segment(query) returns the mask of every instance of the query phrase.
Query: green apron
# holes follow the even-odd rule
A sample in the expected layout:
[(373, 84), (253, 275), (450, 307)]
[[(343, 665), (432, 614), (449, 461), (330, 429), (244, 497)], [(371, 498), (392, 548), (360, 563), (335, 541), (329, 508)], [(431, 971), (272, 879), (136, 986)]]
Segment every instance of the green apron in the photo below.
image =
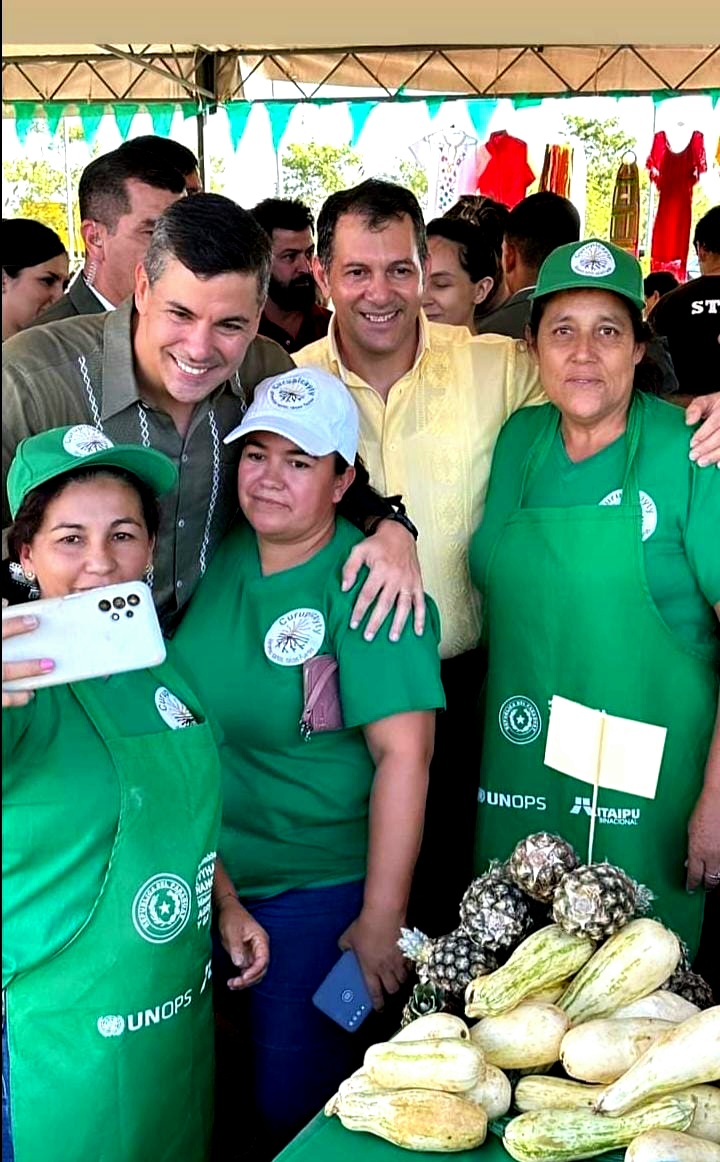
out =
[[(107, 712), (98, 682), (84, 682), (70, 688), (106, 744), (120, 783), (120, 814), (104, 883), (84, 925), (57, 955), (10, 983), (6, 996), (11, 1066), (12, 1120), (16, 1162), (34, 1162), (54, 1156), (72, 1162), (206, 1162), (212, 1125), (213, 1035), (209, 971), (211, 888), (220, 817), (219, 762), (207, 723), (124, 738)], [(190, 707), (195, 701), (174, 673), (171, 688)], [(161, 689), (168, 680), (167, 668), (150, 671)], [(58, 819), (58, 837), (62, 842), (62, 820)]]
[(498, 538), (488, 563), (484, 589), (489, 666), (475, 852), (476, 873), (485, 870), (489, 858), (506, 859), (519, 839), (539, 829), (561, 834), (574, 844), (582, 860), (587, 860), (593, 787), (544, 766), (550, 699), (557, 694), (606, 713), (667, 727), (666, 745), (654, 800), (600, 788), (592, 860), (614, 862), (654, 891), (654, 913), (684, 938), (693, 954), (698, 948), (704, 895), (689, 896), (684, 890), (688, 819), (702, 786), (704, 768), (714, 724), (718, 683), (711, 659), (684, 646), (663, 622), (650, 596), (644, 568), (637, 472), (637, 452), (642, 433), (644, 402), (640, 395), (631, 408), (627, 428), (627, 461), (620, 505), (523, 508), (528, 481), (547, 456), (561, 420), (558, 411), (548, 408), (548, 419), (525, 460), (520, 501)]

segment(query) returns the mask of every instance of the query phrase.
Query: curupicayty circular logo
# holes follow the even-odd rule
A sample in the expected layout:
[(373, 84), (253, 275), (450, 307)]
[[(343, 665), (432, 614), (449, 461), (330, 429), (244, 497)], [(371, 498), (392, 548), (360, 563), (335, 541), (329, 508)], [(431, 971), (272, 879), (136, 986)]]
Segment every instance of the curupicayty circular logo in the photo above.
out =
[(281, 666), (292, 666), (301, 664), (315, 656), (320, 649), (325, 635), (325, 621), (321, 612), (311, 608), (299, 608), (286, 612), (272, 624), (264, 639), (264, 652), (268, 659)]
[(542, 719), (537, 706), (532, 700), (524, 696), (520, 695), (509, 698), (501, 705), (499, 713), (499, 726), (504, 737), (510, 742), (517, 745), (525, 745), (534, 741), (539, 737), (542, 726)]
[(272, 386), (268, 392), (268, 399), (276, 407), (285, 409), (298, 410), (309, 406), (314, 400), (316, 393), (316, 387), (310, 380), (300, 375), (289, 377), (284, 377), (282, 382)]
[(605, 277), (613, 273), (616, 267), (615, 259), (609, 249), (600, 242), (589, 242), (574, 252), (570, 264), (574, 273), (587, 277)]
[(68, 454), (78, 458), (82, 458), (113, 447), (113, 442), (103, 433), (91, 425), (77, 425), (68, 429), (63, 438), (63, 448)]
[(159, 873), (148, 879), (137, 892), (132, 905), (132, 917), (133, 923), (140, 936), (152, 943), (166, 943), (177, 937), (187, 924), (191, 909), (192, 897), (190, 888), (184, 879), (171, 873)]

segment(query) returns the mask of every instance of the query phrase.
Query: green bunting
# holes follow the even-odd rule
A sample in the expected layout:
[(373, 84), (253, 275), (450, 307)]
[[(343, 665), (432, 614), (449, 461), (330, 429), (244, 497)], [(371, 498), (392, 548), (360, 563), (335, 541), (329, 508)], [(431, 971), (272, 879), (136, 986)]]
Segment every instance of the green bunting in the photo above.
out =
[(96, 103), (82, 103), (77, 106), (79, 116), (81, 121), (84, 138), (89, 149), (92, 149), (96, 137), (103, 117), (105, 116), (106, 108), (104, 104)]
[(153, 103), (146, 106), (150, 115), (154, 134), (163, 137), (169, 137), (171, 132), (172, 123), (175, 111), (175, 107), (174, 103)]
[(352, 124), (352, 129), (350, 143), (351, 148), (355, 147), (365, 127), (368, 118), (370, 114), (378, 105), (378, 101), (354, 101), (348, 103), (348, 109)]
[(125, 141), (128, 137), (133, 120), (140, 109), (139, 103), (125, 102), (112, 103), (113, 112), (118, 129), (122, 140)]
[(37, 102), (32, 101), (12, 101), (15, 113), (15, 127), (18, 140), (21, 145), (25, 144), (31, 127), (36, 117)]
[(284, 101), (266, 102), (265, 104), (270, 120), (270, 124), (273, 148), (276, 153), (286, 130), (292, 113), (297, 102)]
[(480, 141), (484, 141), (486, 137), (489, 124), (498, 104), (497, 99), (476, 99), (467, 101), (467, 110), (476, 135)]
[(247, 101), (238, 101), (236, 102), (230, 102), (225, 105), (225, 110), (227, 114), (231, 141), (233, 150), (237, 150), (239, 144), (244, 134), (246, 127), (248, 118), (252, 107), (251, 103)]

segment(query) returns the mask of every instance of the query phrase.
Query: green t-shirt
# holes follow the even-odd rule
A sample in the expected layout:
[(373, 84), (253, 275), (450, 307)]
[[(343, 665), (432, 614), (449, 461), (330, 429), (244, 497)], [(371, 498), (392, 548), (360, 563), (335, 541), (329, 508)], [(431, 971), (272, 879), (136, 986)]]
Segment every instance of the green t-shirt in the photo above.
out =
[[(717, 620), (711, 607), (720, 601), (720, 473), (710, 468), (699, 468), (687, 458), (692, 430), (686, 426), (682, 409), (651, 396), (645, 396), (643, 425), (638, 454), (638, 482), (642, 512), (642, 531), (645, 569), (650, 594), (663, 620), (685, 645), (711, 655), (718, 647)], [(527, 507), (557, 507), (619, 503), (626, 460), (626, 435), (622, 436), (595, 455), (575, 464), (569, 459), (559, 429), (547, 457), (528, 483), (524, 503)], [(505, 425), (496, 446), (483, 521), (471, 539), (470, 566), (474, 584), (482, 593), (486, 568), (495, 543), (508, 517), (518, 505), (526, 457), (547, 417), (549, 405), (517, 411)]]
[[(255, 534), (247, 524), (238, 524), (224, 539), (171, 644), (175, 663), (187, 673), (220, 733), (224, 801), (220, 853), (236, 888), (245, 896), (268, 896), (292, 888), (348, 882), (365, 876), (369, 802), (374, 767), (361, 727), (392, 715), (444, 706), (438, 659), (439, 617), (432, 601), (422, 639), (408, 626), (397, 644), (388, 641), (389, 621), (371, 643), (364, 641), (361, 630), (349, 630), (350, 615), (361, 581), (348, 593), (341, 590), (341, 570), (353, 546), (363, 537), (340, 517), (333, 539), (305, 564), (267, 576), (262, 575)], [(344, 730), (315, 733), (306, 742), (298, 729), (303, 707), (303, 661), (321, 653), (337, 658)]]
[[(68, 685), (39, 690), (27, 705), (2, 711), (3, 795), (3, 989), (18, 974), (49, 960), (75, 936), (89, 916), (105, 878), (117, 828), (120, 808), (120, 785), (117, 772), (103, 739)], [(155, 702), (159, 689), (172, 691), (176, 673), (168, 663), (158, 667), (83, 682), (100, 692), (121, 738), (170, 730), (166, 701)]]

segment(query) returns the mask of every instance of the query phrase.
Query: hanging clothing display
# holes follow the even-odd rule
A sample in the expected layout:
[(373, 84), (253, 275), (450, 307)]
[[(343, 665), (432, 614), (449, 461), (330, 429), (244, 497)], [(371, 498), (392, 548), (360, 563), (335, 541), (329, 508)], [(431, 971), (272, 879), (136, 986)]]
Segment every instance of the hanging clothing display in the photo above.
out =
[(569, 145), (565, 144), (546, 145), (544, 162), (538, 191), (554, 193), (569, 199), (573, 162), (573, 150)]
[(685, 280), (690, 235), (692, 190), (700, 175), (707, 170), (703, 134), (699, 131), (694, 131), (688, 144), (681, 152), (671, 151), (665, 131), (655, 133), (651, 152), (646, 164), (652, 181), (656, 184), (659, 192), (659, 202), (652, 235), (651, 271), (669, 270), (681, 281)]
[(477, 193), (494, 198), (511, 209), (526, 196), (526, 191), (536, 178), (528, 163), (526, 143), (503, 130), (492, 133), (485, 146), (489, 157), (484, 167), (478, 172), (476, 189)]
[(476, 138), (460, 130), (451, 129), (430, 134), (409, 148), (411, 152), (428, 177), (427, 213), (429, 217), (441, 216), (454, 204), (462, 194), (474, 193), (478, 166), (482, 165), (487, 156), (484, 149)]
[(637, 257), (639, 241), (640, 207), (640, 182), (636, 154), (632, 151), (627, 151), (624, 155), (618, 170), (613, 194), (610, 227), (610, 241)]

